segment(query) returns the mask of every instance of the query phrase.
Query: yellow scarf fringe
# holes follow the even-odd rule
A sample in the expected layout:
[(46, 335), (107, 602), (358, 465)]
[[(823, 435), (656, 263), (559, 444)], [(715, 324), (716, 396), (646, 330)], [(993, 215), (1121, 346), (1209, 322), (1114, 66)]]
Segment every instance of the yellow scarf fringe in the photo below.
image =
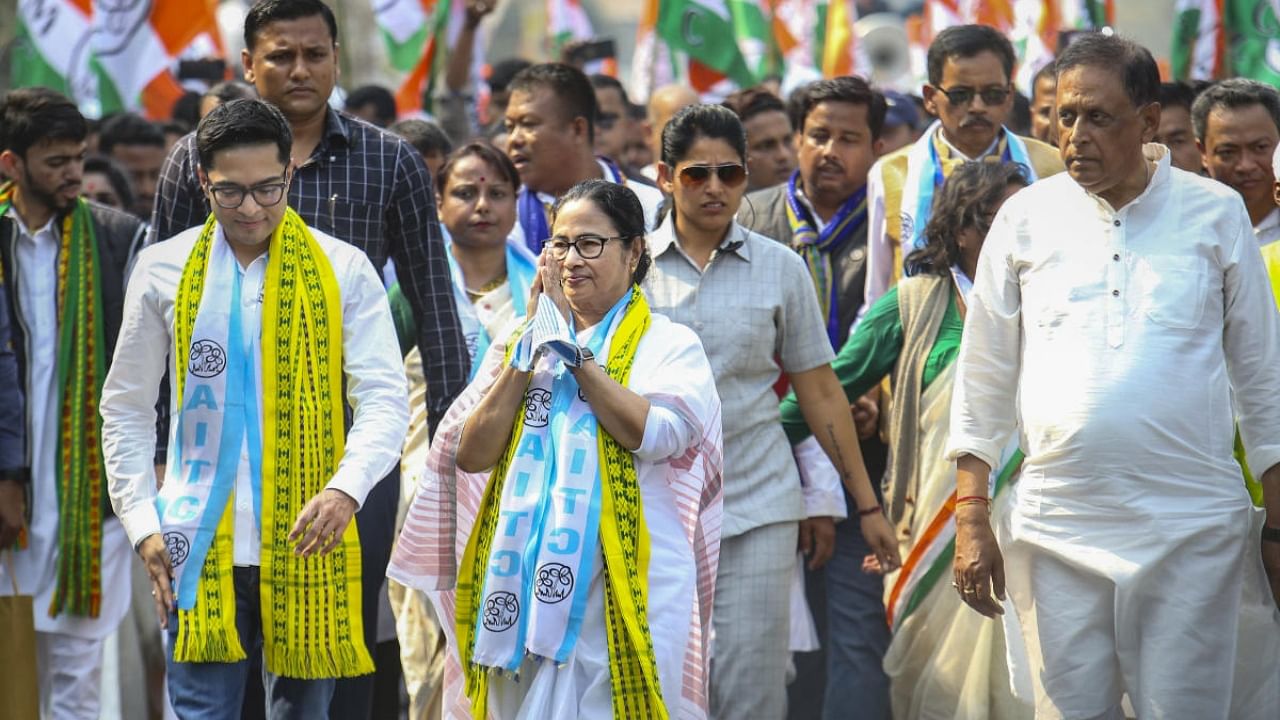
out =
[[(602, 490), (602, 505), (600, 533), (605, 576), (605, 609), (613, 714), (618, 720), (640, 718), (665, 720), (668, 716), (658, 677), (656, 660), (647, 619), (649, 535), (644, 518), (634, 456), (601, 427), (598, 432)], [(472, 663), (480, 594), (498, 517), (504, 481), (522, 433), (522, 414), (516, 413), (508, 446), (488, 481), (475, 526), (464, 551), (456, 594), (456, 630), (465, 678), (465, 691), (471, 703), (473, 716), (479, 720), (487, 718), (488, 678), (495, 670)], [(640, 340), (650, 325), (650, 311), (641, 288), (636, 287), (613, 339), (605, 369), (609, 376), (626, 387)], [(516, 343), (508, 341), (507, 362)]]
[[(306, 679), (348, 677), (371, 673), (375, 667), (364, 643), (361, 592), (361, 553), (355, 521), (346, 526), (340, 545), (326, 556), (296, 557), (287, 535), (305, 503), (324, 489), (342, 457), (345, 436), (342, 393), (342, 305), (338, 285), (331, 266), (303, 221), (291, 208), (271, 238), (266, 274), (261, 340), (263, 423), (261, 601), (264, 663), (270, 672), (286, 677)], [(233, 502), (228, 502), (201, 574), (195, 608), (180, 611), (174, 659), (180, 662), (231, 662), (246, 659), (236, 631), (233, 582)], [(183, 271), (175, 307), (175, 349), (178, 398), (182, 397), (187, 357), (216, 225), (210, 216)]]

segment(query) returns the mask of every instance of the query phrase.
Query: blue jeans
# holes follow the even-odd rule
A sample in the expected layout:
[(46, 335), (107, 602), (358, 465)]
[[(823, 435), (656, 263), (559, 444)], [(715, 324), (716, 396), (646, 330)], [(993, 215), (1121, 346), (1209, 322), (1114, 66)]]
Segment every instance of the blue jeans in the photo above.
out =
[[(846, 491), (845, 498), (851, 517), (836, 525), (835, 549), (831, 560), (818, 571), (805, 571), (806, 594), (823, 645), (818, 652), (793, 654), (798, 676), (789, 688), (788, 720), (887, 720), (891, 717), (890, 682), (883, 668), (883, 659), (890, 641), (883, 602), (883, 582), (882, 577), (861, 572), (861, 561), (870, 548), (862, 536), (854, 501)], [(879, 501), (880, 491), (878, 479), (884, 472), (887, 449), (876, 439), (861, 442), (862, 453)]]
[[(168, 626), (167, 683), (169, 698), (179, 720), (238, 720), (241, 716), (241, 705), (250, 677), (250, 660), (228, 663), (198, 663), (176, 662), (173, 657), (178, 622), (176, 612), (170, 614)], [(333, 679), (305, 680), (278, 676), (263, 670), (262, 681), (266, 697), (265, 716), (269, 720), (322, 720), (326, 718), (335, 683)], [(262, 634), (258, 567), (234, 567), (233, 575), (236, 604), (235, 615), (239, 639), (248, 656), (261, 656)]]
[(860, 531), (860, 522), (852, 510), (855, 506), (851, 497), (846, 497), (851, 517), (836, 525), (836, 545), (832, 558), (824, 568), (826, 590), (827, 632), (825, 639), (827, 654), (827, 678), (823, 708), (823, 720), (886, 720), (891, 717), (888, 677), (883, 669), (883, 660), (890, 641), (883, 598), (883, 580), (881, 576), (862, 572), (861, 562), (871, 549)]

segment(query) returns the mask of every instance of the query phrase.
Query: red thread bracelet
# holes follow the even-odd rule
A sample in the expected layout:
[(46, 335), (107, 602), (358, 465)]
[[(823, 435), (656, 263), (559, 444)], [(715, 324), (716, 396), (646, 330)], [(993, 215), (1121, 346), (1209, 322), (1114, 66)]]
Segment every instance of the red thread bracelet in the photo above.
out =
[(882, 506), (878, 504), (871, 507), (864, 509), (860, 509), (857, 511), (859, 516), (862, 517), (870, 516), (871, 515), (882, 512)]

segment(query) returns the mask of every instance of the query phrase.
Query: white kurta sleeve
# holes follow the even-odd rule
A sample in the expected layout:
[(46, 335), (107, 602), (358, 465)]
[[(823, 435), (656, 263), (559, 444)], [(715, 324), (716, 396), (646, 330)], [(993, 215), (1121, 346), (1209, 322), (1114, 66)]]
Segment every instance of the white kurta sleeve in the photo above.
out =
[(1223, 283), (1224, 299), (1224, 331), (1223, 344), (1228, 374), (1234, 392), (1241, 434), (1250, 467), (1258, 475), (1280, 462), (1280, 405), (1275, 401), (1280, 395), (1280, 317), (1258, 245), (1241, 206), (1239, 226), (1228, 244)]
[(867, 187), (868, 224), (867, 245), (867, 268), (863, 303), (859, 311), (859, 318), (872, 306), (877, 299), (887, 291), (892, 277), (894, 252), (893, 242), (887, 233), (883, 171), (881, 163), (877, 162), (869, 172)]
[(99, 409), (102, 420), (102, 441), (109, 496), (114, 510), (134, 547), (149, 535), (160, 532), (160, 519), (155, 507), (156, 481), (154, 465), (156, 438), (156, 403), (172, 341), (169, 327), (159, 303), (159, 293), (151, 276), (149, 254), (144, 253), (130, 277), (123, 308), (122, 324), (102, 391)]
[(1012, 265), (1011, 253), (1015, 240), (1015, 225), (1007, 214), (1001, 212), (987, 237), (979, 260), (974, 287), (968, 307), (957, 365), (947, 457), (952, 460), (966, 454), (975, 456), (994, 468), (998, 467), (1000, 455), (1016, 426), (1016, 398), (1020, 372), (1021, 344), (1021, 291), (1019, 279)]
[[(650, 406), (640, 447), (635, 452), (636, 458), (648, 462), (659, 462), (682, 455), (704, 436), (707, 418), (713, 415), (709, 408), (718, 404), (711, 367), (698, 337), (685, 326), (664, 322), (663, 336), (655, 339), (663, 343), (664, 349), (652, 365), (644, 368), (644, 380), (632, 387), (649, 401)], [(637, 366), (633, 372), (633, 379), (641, 369)]]
[(354, 410), (352, 426), (346, 439), (343, 456), (327, 488), (339, 490), (353, 498), (360, 507), (370, 490), (399, 463), (408, 428), (407, 383), (386, 293), (374, 268), (362, 253), (350, 261), (340, 285), (343, 302), (343, 366), (347, 381), (348, 402)]

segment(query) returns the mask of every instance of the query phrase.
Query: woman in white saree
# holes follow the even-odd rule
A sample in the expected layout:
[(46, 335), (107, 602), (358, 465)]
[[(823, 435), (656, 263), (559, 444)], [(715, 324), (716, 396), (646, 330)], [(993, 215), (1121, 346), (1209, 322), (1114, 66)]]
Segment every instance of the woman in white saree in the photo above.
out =
[[(904, 566), (886, 577), (886, 608), (893, 635), (885, 660), (895, 718), (917, 720), (1030, 718), (1033, 710), (1011, 694), (1003, 628), (968, 609), (949, 583), (954, 544), (955, 466), (943, 456), (948, 433), (954, 362), (959, 350), (966, 298), (986, 231), (1003, 201), (1028, 183), (1019, 165), (972, 162), (957, 168), (939, 191), (925, 235), (926, 245), (905, 259), (910, 275), (873, 305), (832, 364), (851, 402), (893, 372), (894, 404), (890, 419), (891, 463), (885, 479), (885, 510), (898, 529)], [(992, 479), (993, 515), (1001, 513), (1005, 494), (1001, 492), (1016, 475), (1021, 456), (1011, 451)], [(782, 420), (793, 444), (805, 439), (808, 431), (793, 395), (782, 402)]]
[(444, 707), (447, 718), (541, 719), (546, 718), (705, 717), (708, 631), (719, 543), (721, 443), (720, 404), (707, 358), (695, 333), (651, 312), (637, 285), (648, 268), (641, 206), (630, 189), (604, 181), (586, 181), (571, 189), (557, 204), (529, 304), (529, 319), (507, 338), (495, 338), (475, 379), (442, 420), (388, 572), (393, 579), (428, 592), (445, 627), (450, 648), (445, 674)]

